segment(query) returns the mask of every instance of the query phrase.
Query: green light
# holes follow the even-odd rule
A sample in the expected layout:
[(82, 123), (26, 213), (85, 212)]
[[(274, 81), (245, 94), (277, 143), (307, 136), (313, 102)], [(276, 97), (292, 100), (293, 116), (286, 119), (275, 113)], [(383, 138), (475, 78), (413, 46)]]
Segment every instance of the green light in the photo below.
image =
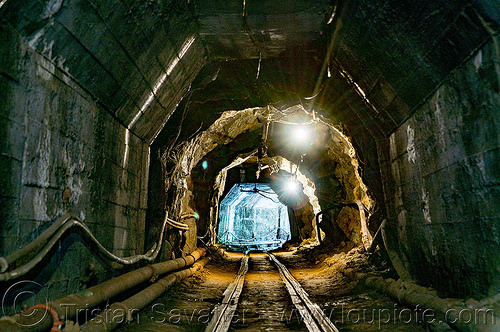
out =
[(206, 170), (208, 167), (208, 163), (206, 160), (202, 162), (202, 166), (203, 170)]

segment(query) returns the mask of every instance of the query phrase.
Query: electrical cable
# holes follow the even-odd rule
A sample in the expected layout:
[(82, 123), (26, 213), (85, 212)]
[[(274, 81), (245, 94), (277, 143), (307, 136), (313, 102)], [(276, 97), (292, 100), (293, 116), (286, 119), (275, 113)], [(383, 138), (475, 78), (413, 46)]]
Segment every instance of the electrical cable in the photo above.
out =
[(4, 281), (21, 277), (30, 271), (43, 260), (45, 256), (49, 253), (54, 246), (66, 232), (73, 227), (77, 227), (83, 230), (83, 235), (89, 238), (96, 246), (100, 253), (104, 255), (109, 260), (124, 265), (131, 265), (143, 260), (151, 262), (155, 260), (160, 250), (165, 228), (166, 220), (164, 221), (161, 233), (160, 232), (159, 242), (154, 244), (152, 248), (145, 254), (132, 256), (123, 258), (115, 255), (109, 251), (100, 243), (87, 226), (74, 217), (71, 217), (68, 221), (64, 223), (37, 254), (27, 263), (19, 267), (12, 271), (3, 273), (0, 274), (0, 281)]
[(166, 216), (165, 218), (165, 222), (170, 226), (176, 228), (180, 230), (185, 231), (189, 230), (189, 228), (187, 224), (176, 221), (171, 219)]

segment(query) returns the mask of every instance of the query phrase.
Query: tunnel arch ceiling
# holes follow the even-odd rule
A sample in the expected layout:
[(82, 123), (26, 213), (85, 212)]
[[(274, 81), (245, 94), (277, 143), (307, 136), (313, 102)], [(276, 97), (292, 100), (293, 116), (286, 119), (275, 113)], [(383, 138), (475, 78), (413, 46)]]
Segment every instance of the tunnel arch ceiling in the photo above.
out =
[[(338, 115), (344, 123), (361, 121), (375, 137), (387, 136), (438, 86), (451, 70), (468, 58), (489, 36), (488, 25), (494, 31), (499, 22), (498, 8), (486, 1), (460, 1), (452, 3), (401, 1), (397, 2), (371, 1), (268, 1), (264, 4), (255, 2), (197, 1), (187, 2), (163, 1), (146, 4), (141, 1), (109, 1), (105, 3), (87, 0), (4, 2), (0, 9), (6, 31), (18, 34), (33, 48), (45, 56), (47, 70), (54, 72), (53, 65), (60, 68), (82, 86), (126, 127), (150, 144), (186, 95), (191, 83), (202, 85), (214, 75), (210, 70), (200, 71), (206, 64), (218, 59), (221, 67), (232, 66), (244, 91), (236, 98), (229, 93), (224, 97), (204, 101), (232, 104), (225, 109), (233, 109), (266, 105), (252, 95), (266, 97), (266, 93), (255, 93), (256, 84), (281, 92), (294, 90), (282, 82), (287, 80), (301, 97), (313, 95), (325, 56), (329, 66), (328, 70), (333, 76), (324, 83), (323, 93), (317, 99), (328, 105), (335, 105), (340, 102), (348, 103), (347, 113)], [(367, 98), (376, 109), (365, 109), (358, 100), (350, 100), (344, 96), (355, 93)], [(220, 82), (220, 91), (230, 91), (232, 81)], [(269, 76), (278, 76), (273, 80), (266, 80), (265, 75), (267, 64), (273, 68)], [(186, 53), (182, 48), (191, 37), (195, 39)], [(260, 80), (250, 79), (256, 76), (262, 58)], [(289, 72), (292, 79), (287, 77), (273, 74)], [(15, 66), (4, 69), (8, 76)]]
[[(207, 116), (206, 109), (225, 110), (261, 106), (277, 101), (316, 96), (315, 101), (323, 106), (333, 106), (339, 121), (347, 126), (360, 121), (375, 138), (386, 137), (398, 127), (436, 88), (450, 72), (489, 38), (488, 28), (482, 23), (498, 24), (498, 13), (485, 3), (461, 1), (453, 4), (401, 2), (396, 3), (352, 1), (346, 2), (313, 1), (309, 3), (269, 1), (265, 5), (248, 2), (244, 8), (238, 3), (193, 1), (193, 5), (199, 25), (199, 36), (208, 52), (208, 62), (198, 75), (197, 80), (203, 88), (193, 83), (194, 93), (188, 97), (193, 114)], [(321, 89), (317, 95), (316, 83), (321, 83)], [(437, 30), (449, 31), (445, 34), (436, 34)], [(457, 40), (452, 35), (464, 36)], [(324, 59), (328, 67), (323, 69)]]

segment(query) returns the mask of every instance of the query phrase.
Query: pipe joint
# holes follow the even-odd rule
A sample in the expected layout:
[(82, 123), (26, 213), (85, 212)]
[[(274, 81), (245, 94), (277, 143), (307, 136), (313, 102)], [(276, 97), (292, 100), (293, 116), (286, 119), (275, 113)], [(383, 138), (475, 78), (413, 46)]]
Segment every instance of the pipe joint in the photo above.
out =
[(149, 280), (150, 283), (155, 283), (157, 281), (158, 277), (158, 272), (154, 265), (147, 265), (147, 267), (151, 269), (151, 278)]
[(185, 257), (180, 257), (184, 262), (184, 266), (188, 266), (189, 265)]
[(42, 309), (45, 310), (45, 313), (49, 312), (51, 314), (52, 318), (52, 326), (50, 331), (53, 332), (60, 332), (64, 324), (59, 318), (57, 313), (55, 309), (45, 304), (37, 304), (33, 306), (26, 310), (21, 310), (21, 312), (25, 315), (32, 315), (34, 310), (38, 309)]

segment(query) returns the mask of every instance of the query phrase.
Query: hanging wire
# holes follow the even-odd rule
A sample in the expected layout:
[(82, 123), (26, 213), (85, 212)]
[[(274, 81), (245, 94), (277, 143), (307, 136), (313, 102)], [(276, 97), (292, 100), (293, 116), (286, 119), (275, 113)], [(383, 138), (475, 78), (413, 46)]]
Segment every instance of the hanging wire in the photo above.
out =
[(271, 200), (272, 202), (276, 203), (280, 203), (280, 202), (275, 200), (271, 197), (265, 195), (260, 191), (258, 192), (257, 193), (263, 197), (264, 197)]
[(259, 52), (259, 60), (257, 72), (256, 79), (257, 81), (259, 78), (260, 71), (261, 67), (262, 53), (262, 52)]

